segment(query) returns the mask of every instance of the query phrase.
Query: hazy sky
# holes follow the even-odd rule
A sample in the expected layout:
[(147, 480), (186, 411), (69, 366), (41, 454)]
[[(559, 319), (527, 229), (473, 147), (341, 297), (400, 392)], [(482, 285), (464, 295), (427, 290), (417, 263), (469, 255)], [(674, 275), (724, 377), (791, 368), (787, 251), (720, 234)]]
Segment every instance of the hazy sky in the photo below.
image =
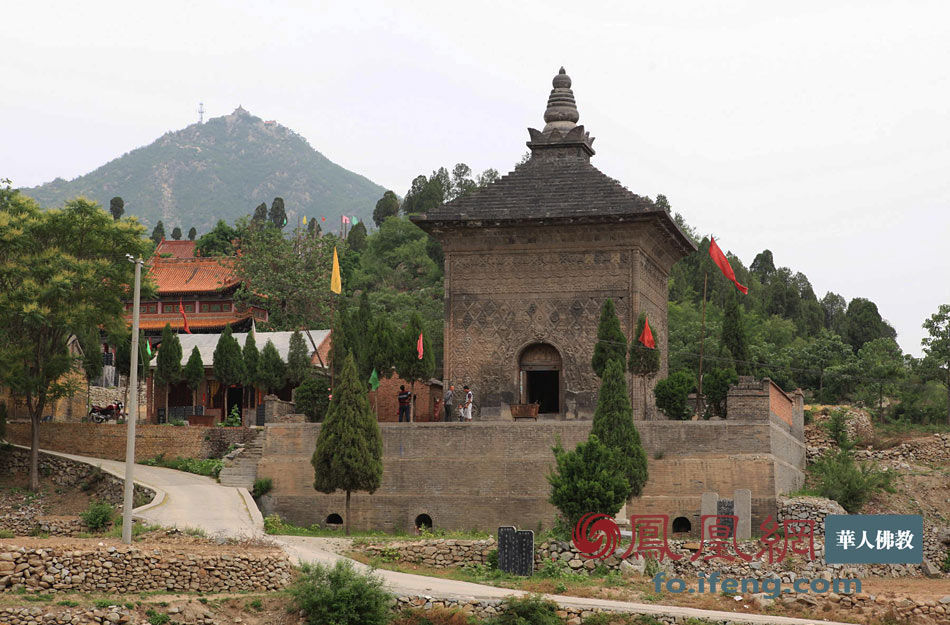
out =
[(594, 164), (636, 193), (652, 197), (661, 192), (703, 234), (712, 233), (748, 265), (761, 249), (772, 249), (776, 262), (807, 274), (820, 298), (827, 291), (875, 300), (905, 350), (919, 355), (922, 321), (950, 299), (950, 2), (562, 2), (264, 3), (163, 1), (144, 8), (133, 2), (31, 2), (6, 3), (0, 47), (0, 174), (21, 187), (81, 175), (128, 151), (196, 121), (198, 101), (204, 102), (207, 118), (229, 113), (238, 106), (296, 130), (328, 158), (403, 195), (413, 176), (462, 161), (479, 171), (490, 166), (506, 173), (525, 151), (526, 126), (540, 127), (551, 78), (562, 64), (571, 76), (582, 122), (596, 139)]

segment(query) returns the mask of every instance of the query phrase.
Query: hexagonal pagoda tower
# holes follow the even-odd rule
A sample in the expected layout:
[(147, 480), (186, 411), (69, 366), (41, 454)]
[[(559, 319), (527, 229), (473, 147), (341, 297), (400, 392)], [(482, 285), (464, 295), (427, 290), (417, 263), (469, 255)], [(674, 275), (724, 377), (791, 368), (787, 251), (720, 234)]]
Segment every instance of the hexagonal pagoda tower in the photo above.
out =
[(562, 68), (553, 80), (542, 130), (529, 129), (531, 158), (495, 182), (422, 215), (412, 216), (412, 221), (442, 242), (445, 258), (444, 380), (459, 388), (466, 383), (474, 391), (476, 420), (510, 419), (512, 404), (539, 403), (542, 418), (567, 419), (592, 418), (600, 382), (590, 367), (601, 307), (607, 298), (613, 299), (625, 334), (630, 340), (640, 310), (646, 313), (661, 353), (661, 373), (646, 385), (630, 383), (635, 419), (653, 417), (652, 385), (666, 373), (668, 273), (675, 262), (696, 248), (675, 224), (670, 214), (648, 198), (636, 195), (591, 165), (593, 139), (580, 124), (570, 79)]

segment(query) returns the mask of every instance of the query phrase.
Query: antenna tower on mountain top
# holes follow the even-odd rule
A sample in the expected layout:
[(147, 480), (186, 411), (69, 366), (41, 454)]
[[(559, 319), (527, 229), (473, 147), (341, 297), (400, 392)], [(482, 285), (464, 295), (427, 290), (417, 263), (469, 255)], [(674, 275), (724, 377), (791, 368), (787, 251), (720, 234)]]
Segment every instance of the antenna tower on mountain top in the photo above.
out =
[(199, 116), (198, 124), (199, 122), (199, 124), (203, 123), (203, 118), (204, 110), (203, 103), (199, 102), (198, 112)]

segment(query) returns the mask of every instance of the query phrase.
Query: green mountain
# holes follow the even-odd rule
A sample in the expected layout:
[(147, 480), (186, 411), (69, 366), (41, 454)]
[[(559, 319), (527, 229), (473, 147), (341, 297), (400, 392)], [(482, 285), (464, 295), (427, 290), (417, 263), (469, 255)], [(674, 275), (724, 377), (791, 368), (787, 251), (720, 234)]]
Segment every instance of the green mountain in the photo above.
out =
[(111, 197), (122, 196), (127, 215), (136, 215), (149, 229), (159, 220), (163, 221), (167, 234), (179, 225), (185, 233), (194, 225), (199, 233), (207, 232), (219, 218), (231, 222), (241, 216), (251, 214), (262, 201), (269, 206), (275, 196), (283, 197), (290, 227), (295, 226), (299, 217), (326, 218), (322, 229), (338, 228), (343, 214), (369, 221), (376, 203), (385, 191), (383, 187), (334, 163), (312, 148), (304, 138), (290, 129), (270, 121), (266, 122), (239, 107), (233, 113), (165, 134), (150, 145), (133, 150), (87, 174), (70, 181), (60, 179), (21, 191), (49, 207), (61, 205), (68, 200), (81, 195), (97, 201), (108, 210)]

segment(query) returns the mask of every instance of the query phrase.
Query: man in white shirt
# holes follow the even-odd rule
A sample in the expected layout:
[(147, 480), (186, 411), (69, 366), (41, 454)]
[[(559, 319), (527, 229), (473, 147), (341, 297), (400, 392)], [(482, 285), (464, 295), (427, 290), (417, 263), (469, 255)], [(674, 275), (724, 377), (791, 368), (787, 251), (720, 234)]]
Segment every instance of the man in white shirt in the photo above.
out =
[(462, 411), (463, 420), (467, 422), (472, 422), (473, 393), (467, 385), (463, 387), (464, 395), (464, 402), (462, 405), (463, 410)]

